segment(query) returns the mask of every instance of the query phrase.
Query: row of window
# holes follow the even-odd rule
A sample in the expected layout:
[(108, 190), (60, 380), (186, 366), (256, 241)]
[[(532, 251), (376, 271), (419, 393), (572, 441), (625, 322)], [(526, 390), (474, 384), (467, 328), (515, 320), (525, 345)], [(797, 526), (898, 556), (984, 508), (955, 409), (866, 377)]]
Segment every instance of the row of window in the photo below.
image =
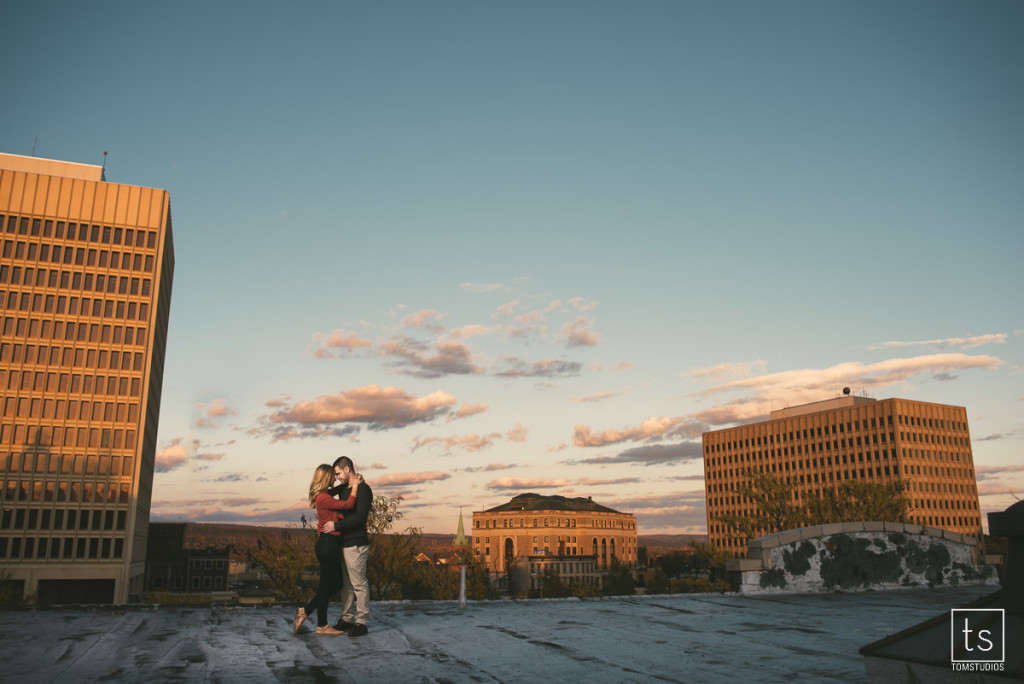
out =
[[(157, 233), (151, 230), (93, 225), (82, 223), (59, 221), (12, 215), (6, 216), (6, 233), (60, 239), (107, 244), (154, 248), (156, 247)], [(4, 225), (4, 216), (0, 214), (0, 226)]]
[[(222, 590), (225, 585), (225, 578), (222, 576), (208, 576), (192, 576), (190, 584), (190, 589), (194, 590), (205, 589)], [(153, 590), (161, 590), (167, 588), (171, 588), (179, 590), (183, 589), (185, 584), (185, 578), (179, 575), (174, 577), (172, 581), (165, 581), (165, 578), (161, 576), (155, 576), (151, 577), (149, 587)]]
[[(591, 519), (591, 528), (624, 529), (636, 529), (635, 521), (600, 519)], [(538, 518), (532, 518), (532, 527), (561, 527), (574, 528), (578, 525), (576, 518), (549, 518), (545, 517), (541, 526)], [(527, 527), (528, 518), (514, 518), (502, 517), (501, 528)], [(478, 529), (499, 528), (498, 519), (487, 518), (482, 521), (478, 519), (474, 520), (474, 526)]]
[(7, 316), (3, 318), (2, 331), (4, 337), (9, 339), (15, 337), (71, 341), (72, 340), (127, 346), (134, 345), (143, 347), (146, 343), (146, 327), (141, 327), (101, 324), (94, 322), (81, 322)]
[(0, 536), (0, 559), (18, 560), (93, 559), (122, 559), (124, 551), (124, 538), (95, 537), (91, 538), (78, 537), (54, 538), (42, 537), (36, 538), (8, 537)]
[[(59, 472), (63, 474), (113, 476), (123, 475), (129, 476), (133, 473), (134, 458), (126, 456), (122, 459), (120, 455), (106, 454), (63, 454), (41, 453), (25, 453), (0, 456), (0, 469), (10, 473), (18, 473), (55, 474)], [(0, 490), (10, 487), (10, 483), (0, 484)]]
[[(883, 418), (860, 419), (792, 430), (786, 430), (731, 440), (727, 439), (716, 439), (719, 435), (708, 433), (704, 453), (714, 453), (739, 450), (794, 441), (820, 438), (827, 435), (848, 434), (859, 430), (864, 431), (893, 427), (892, 415)], [(967, 432), (966, 422), (913, 416), (898, 415), (898, 424), (925, 428)], [(729, 431), (723, 431), (720, 436), (727, 436)]]
[(15, 502), (52, 502), (97, 503), (128, 503), (130, 498), (130, 484), (114, 482), (38, 482), (8, 480), (2, 491), (5, 505)]
[(74, 290), (148, 297), (150, 295), (152, 282), (150, 278), (119, 276), (115, 274), (63, 271), (52, 269), (25, 267), (8, 264), (0, 264), (0, 284), (40, 288), (59, 288), (63, 291)]
[[(123, 403), (82, 400), (84, 401), (21, 396), (23, 397), (7, 397), (3, 402), (3, 418), (55, 418), (61, 420), (105, 421), (130, 422), (134, 424), (138, 418), (138, 403)], [(105, 387), (117, 391), (117, 378), (111, 377)], [(124, 380), (127, 391), (128, 378), (120, 378)], [(105, 394), (98, 385), (98, 393)]]
[(0, 428), (0, 445), (19, 447), (50, 447), (110, 449), (117, 450), (126, 449), (131, 450), (135, 448), (135, 430), (114, 428), (45, 426), (28, 426), (21, 424), (2, 424)]
[(122, 320), (148, 321), (149, 303), (84, 297), (80, 298), (61, 295), (12, 291), (0, 291), (0, 307), (9, 311), (25, 311), (62, 314), (91, 316)]
[[(123, 374), (111, 375), (89, 375), (26, 370), (20, 371), (0, 368), (0, 389), (19, 390), (26, 392), (38, 392), (124, 396), (140, 396), (141, 377), (127, 377)], [(79, 401), (62, 399), (36, 398), (41, 400), (42, 413), (36, 412), (37, 405), (30, 405), (30, 417), (65, 417), (73, 420), (77, 411), (84, 417), (91, 411), (80, 410), (77, 405), (73, 408), (65, 401)]]
[(9, 530), (36, 530), (43, 531), (83, 530), (125, 531), (127, 509), (109, 510), (67, 509), (29, 509), (4, 507), (0, 513), (0, 529)]

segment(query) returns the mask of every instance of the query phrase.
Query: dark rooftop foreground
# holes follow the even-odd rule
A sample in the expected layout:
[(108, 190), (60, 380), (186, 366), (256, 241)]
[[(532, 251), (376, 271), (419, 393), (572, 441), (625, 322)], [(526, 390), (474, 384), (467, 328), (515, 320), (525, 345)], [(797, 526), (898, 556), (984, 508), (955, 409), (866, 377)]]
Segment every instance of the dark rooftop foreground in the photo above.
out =
[(0, 612), (0, 681), (23, 682), (392, 682), (543, 682), (554, 678), (591, 682), (867, 682), (860, 647), (991, 592), (992, 587), (974, 586), (842, 594), (744, 596), (711, 594), (632, 597), (602, 599), (471, 602), (465, 610), (453, 602), (372, 603), (370, 633), (362, 638), (316, 636), (309, 620), (298, 635), (291, 634), (292, 607), (165, 607), (83, 608)]

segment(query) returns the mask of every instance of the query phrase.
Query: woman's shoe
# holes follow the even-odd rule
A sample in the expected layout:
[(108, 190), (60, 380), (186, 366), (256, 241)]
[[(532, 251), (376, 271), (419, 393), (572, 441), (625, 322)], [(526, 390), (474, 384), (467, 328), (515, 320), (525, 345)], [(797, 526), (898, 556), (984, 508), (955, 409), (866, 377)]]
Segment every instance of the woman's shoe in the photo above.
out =
[(307, 618), (307, 616), (303, 607), (298, 607), (293, 623), (293, 633), (297, 634), (301, 626)]
[(318, 626), (315, 632), (319, 635), (328, 635), (332, 636), (344, 634), (344, 632), (340, 631), (329, 625), (322, 626)]

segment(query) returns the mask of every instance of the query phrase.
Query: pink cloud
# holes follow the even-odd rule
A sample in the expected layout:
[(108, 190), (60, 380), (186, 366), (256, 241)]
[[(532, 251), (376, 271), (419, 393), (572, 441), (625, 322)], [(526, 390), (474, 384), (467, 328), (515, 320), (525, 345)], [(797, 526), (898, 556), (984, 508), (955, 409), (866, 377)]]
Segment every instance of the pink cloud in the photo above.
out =
[(448, 421), (465, 418), (485, 412), (489, 409), (489, 405), (486, 403), (470, 404), (472, 403), (464, 403), (454, 414), (449, 417)]
[(591, 346), (598, 346), (600, 339), (600, 335), (593, 332), (592, 328), (594, 324), (593, 320), (581, 316), (564, 325), (560, 333), (559, 339), (564, 339), (568, 347)]
[(518, 489), (525, 491), (533, 489), (547, 489), (574, 486), (597, 486), (639, 482), (639, 478), (622, 478), (603, 480), (584, 478), (572, 480), (563, 478), (524, 478), (506, 477), (491, 481), (485, 486), (489, 489), (499, 489), (503, 490)]
[(448, 316), (447, 314), (438, 312), (432, 309), (424, 309), (408, 315), (404, 317), (402, 323), (404, 326), (424, 329), (432, 331), (440, 331), (446, 327), (439, 322)]
[(475, 336), (489, 333), (490, 329), (482, 325), (476, 324), (472, 324), (463, 327), (454, 329), (449, 332), (447, 336), (450, 340), (454, 340), (463, 339)]
[(506, 436), (509, 441), (518, 442), (525, 442), (527, 438), (527, 429), (517, 422), (514, 428), (507, 433)]
[(324, 344), (328, 347), (346, 349), (350, 351), (357, 348), (370, 347), (371, 343), (368, 341), (360, 338), (354, 333), (340, 329), (336, 329), (327, 335)]
[(597, 372), (619, 372), (634, 367), (635, 363), (627, 360), (609, 364), (602, 362), (595, 362), (590, 365), (590, 369)]
[(227, 399), (221, 398), (217, 398), (208, 403), (197, 402), (194, 406), (194, 410), (200, 413), (193, 421), (193, 425), (198, 428), (213, 428), (218, 427), (219, 423), (216, 419), (236, 415), (235, 411), (229, 404)]
[(424, 438), (418, 436), (415, 440), (411, 451), (415, 451), (422, 447), (434, 444), (444, 445), (445, 450), (449, 451), (455, 448), (460, 448), (470, 452), (475, 452), (488, 447), (503, 436), (499, 433), (492, 433), (485, 435), (479, 435), (475, 433), (462, 436), (434, 437)]
[(608, 392), (596, 393), (579, 397), (569, 397), (569, 401), (580, 403), (591, 403), (622, 395), (625, 391), (616, 391), (612, 392)]
[[(364, 425), (372, 430), (384, 430), (404, 427), (417, 423), (429, 422), (450, 412), (456, 401), (454, 396), (442, 391), (436, 391), (420, 398), (394, 386), (370, 385), (330, 395), (324, 395), (312, 400), (300, 401), (292, 405), (286, 405), (261, 419), (261, 425), (250, 432), (257, 434), (271, 434), (273, 441), (298, 437), (343, 436), (358, 431), (358, 425)], [(339, 424), (351, 424), (342, 429), (331, 427)]]
[(372, 486), (390, 487), (405, 486), (449, 479), (450, 475), (448, 473), (433, 471), (435, 472), (401, 473), (395, 473), (382, 475), (373, 479)]
[(646, 440), (670, 436), (690, 435), (694, 430), (698, 430), (698, 435), (701, 426), (694, 424), (686, 417), (656, 417), (652, 416), (645, 420), (638, 426), (625, 428), (621, 430), (608, 429), (595, 433), (590, 427), (582, 425), (575, 425), (573, 440), (574, 445), (580, 447), (599, 447), (626, 441), (633, 441)]
[(956, 337), (918, 341), (890, 341), (878, 343), (867, 348), (871, 350), (894, 349), (921, 346), (928, 346), (940, 349), (952, 348), (967, 349), (988, 344), (1004, 344), (1009, 336), (1003, 332), (998, 334), (988, 334), (963, 338), (964, 337)]
[(188, 449), (183, 442), (183, 438), (176, 438), (171, 441), (170, 445), (156, 451), (154, 468), (156, 472), (168, 472), (176, 469), (184, 465), (188, 460)]
[(700, 369), (689, 369), (689, 375), (696, 379), (701, 379), (708, 378), (716, 380), (728, 377), (749, 377), (754, 370), (763, 370), (766, 366), (766, 362), (762, 360), (750, 362), (743, 362), (723, 363), (712, 367)]
[(428, 346), (424, 343), (401, 335), (390, 342), (380, 345), (378, 353), (384, 356), (398, 357), (400, 360), (390, 364), (400, 372), (422, 378), (435, 378), (447, 375), (463, 375), (482, 374), (485, 370), (476, 364), (470, 348), (464, 344), (455, 341), (443, 342), (436, 345), (436, 354), (430, 355)]

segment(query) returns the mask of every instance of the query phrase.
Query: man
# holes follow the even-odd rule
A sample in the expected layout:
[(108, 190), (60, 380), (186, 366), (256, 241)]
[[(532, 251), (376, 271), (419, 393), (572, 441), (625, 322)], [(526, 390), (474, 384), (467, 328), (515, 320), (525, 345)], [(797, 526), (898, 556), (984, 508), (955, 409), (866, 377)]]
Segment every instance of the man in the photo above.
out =
[[(366, 526), (369, 513), (372, 509), (372, 490), (364, 481), (358, 484), (356, 506), (353, 512), (346, 512), (343, 519), (331, 523), (342, 539), (342, 572), (343, 586), (341, 592), (343, 614), (335, 629), (345, 632), (352, 638), (366, 635), (369, 612), (369, 588), (366, 574), (369, 549), (369, 539)], [(343, 500), (348, 498), (351, 492), (350, 479), (355, 472), (353, 461), (345, 456), (341, 456), (332, 464), (340, 486), (329, 490)]]

